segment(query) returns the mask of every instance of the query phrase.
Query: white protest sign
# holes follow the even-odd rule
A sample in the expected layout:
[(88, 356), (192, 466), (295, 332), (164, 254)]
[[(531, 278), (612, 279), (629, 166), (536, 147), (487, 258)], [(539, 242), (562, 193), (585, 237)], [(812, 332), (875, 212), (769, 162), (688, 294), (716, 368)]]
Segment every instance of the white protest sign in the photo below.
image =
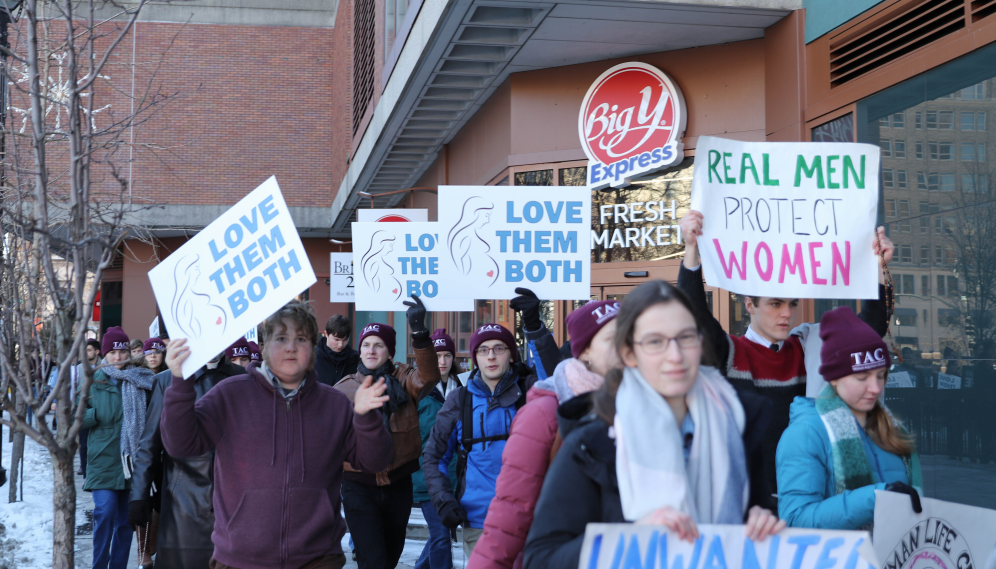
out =
[(962, 385), (962, 377), (944, 373), (938, 373), (938, 389), (961, 389)]
[(355, 295), (356, 310), (371, 311), (402, 311), (408, 308), (402, 303), (417, 294), (429, 311), (473, 311), (473, 298), (461, 298), (457, 291), (464, 285), (458, 280), (446, 279), (441, 271), (445, 250), (440, 242), (441, 226), (436, 223), (354, 223), (352, 227)]
[(890, 371), (887, 380), (886, 388), (911, 388), (915, 387), (915, 383), (909, 372), (905, 371)]
[(860, 531), (785, 529), (761, 543), (745, 538), (745, 526), (703, 524), (698, 526), (700, 537), (693, 543), (681, 540), (662, 526), (623, 524), (588, 524), (582, 546), (579, 568), (588, 569), (878, 569), (868, 532)]
[(330, 302), (345, 302), (343, 303), (355, 302), (355, 291), (353, 269), (353, 252), (337, 252), (335, 253), (330, 253), (330, 276), (329, 280), (330, 288)]
[(357, 209), (357, 222), (428, 222), (428, 209)]
[(909, 495), (876, 490), (874, 547), (877, 558), (881, 560), (881, 569), (981, 569), (996, 545), (996, 511), (926, 498), (921, 498), (922, 514), (912, 512)]
[(156, 317), (149, 326), (148, 333), (149, 331), (149, 338), (155, 338), (160, 336), (159, 319), (160, 318)]
[(750, 143), (703, 136), (697, 142), (691, 209), (703, 213), (703, 234), (697, 239), (706, 283), (744, 295), (796, 298), (878, 298), (878, 260), (873, 251), (878, 194), (879, 147), (853, 143)]
[(439, 224), (445, 262), (440, 263), (444, 281), (459, 283), (458, 293), (468, 298), (485, 299), (513, 299), (515, 287), (525, 287), (534, 291), (542, 300), (590, 299), (590, 273), (591, 191), (586, 187), (540, 187), (440, 186), (439, 191)]
[(148, 273), (161, 314), (172, 339), (187, 338), (191, 353), (182, 368), (184, 377), (188, 377), (237, 339), (317, 280), (275, 178), (271, 177), (173, 253)]
[(247, 333), (245, 333), (243, 337), (249, 342), (258, 342), (257, 335), (257, 327), (253, 326)]

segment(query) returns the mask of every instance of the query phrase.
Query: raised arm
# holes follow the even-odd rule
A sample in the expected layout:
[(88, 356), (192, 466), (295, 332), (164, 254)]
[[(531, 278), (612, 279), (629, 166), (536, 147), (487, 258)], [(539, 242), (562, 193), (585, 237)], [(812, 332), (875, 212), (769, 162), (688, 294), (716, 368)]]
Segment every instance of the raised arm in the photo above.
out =
[(889, 326), (887, 310), (892, 300), (893, 288), (886, 285), (885, 274), (885, 265), (892, 261), (894, 246), (890, 239), (884, 235), (884, 227), (879, 227), (876, 232), (876, 238), (873, 244), (873, 251), (879, 258), (880, 267), (878, 297), (874, 299), (862, 299), (861, 310), (858, 317), (868, 324), (881, 336), (885, 336)]
[(167, 353), (166, 362), (172, 375), (172, 384), (165, 390), (163, 407), (160, 420), (160, 431), (164, 448), (172, 456), (182, 458), (192, 458), (203, 454), (215, 448), (217, 442), (225, 435), (225, 413), (223, 397), (220, 389), (212, 389), (197, 402), (194, 380), (183, 380), (181, 366), (191, 352), (184, 339), (173, 340)]
[(539, 381), (552, 376), (562, 357), (552, 335), (547, 329), (540, 316), (541, 300), (528, 288), (519, 287), (514, 290), (518, 296), (509, 302), (509, 306), (520, 314), (522, 321), (527, 343), (526, 348), (538, 362), (534, 367)]
[(680, 228), (685, 245), (685, 254), (679, 272), (677, 286), (691, 301), (696, 317), (703, 329), (703, 333), (711, 345), (717, 357), (717, 363), (721, 372), (726, 373), (726, 365), (730, 351), (728, 336), (720, 323), (709, 308), (703, 282), (697, 239), (701, 234), (703, 215), (695, 210), (691, 210), (680, 220)]
[(407, 320), (412, 332), (412, 345), (415, 352), (416, 360), (415, 369), (409, 369), (405, 376), (398, 378), (411, 398), (417, 404), (441, 379), (437, 363), (436, 353), (431, 340), (429, 331), (425, 325), (426, 309), (418, 295), (414, 295), (411, 300), (403, 303), (409, 307), (407, 311)]

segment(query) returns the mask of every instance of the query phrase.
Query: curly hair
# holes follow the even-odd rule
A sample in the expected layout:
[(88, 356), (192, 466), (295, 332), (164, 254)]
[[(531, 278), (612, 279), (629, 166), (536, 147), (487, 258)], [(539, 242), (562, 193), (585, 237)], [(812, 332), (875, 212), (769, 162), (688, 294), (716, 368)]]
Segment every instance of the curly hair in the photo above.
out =
[(293, 299), (275, 312), (264, 321), (261, 326), (262, 339), (264, 344), (268, 344), (275, 333), (285, 330), (284, 319), (289, 320), (295, 324), (297, 329), (305, 333), (311, 340), (313, 346), (317, 345), (321, 338), (318, 324), (309, 302)]

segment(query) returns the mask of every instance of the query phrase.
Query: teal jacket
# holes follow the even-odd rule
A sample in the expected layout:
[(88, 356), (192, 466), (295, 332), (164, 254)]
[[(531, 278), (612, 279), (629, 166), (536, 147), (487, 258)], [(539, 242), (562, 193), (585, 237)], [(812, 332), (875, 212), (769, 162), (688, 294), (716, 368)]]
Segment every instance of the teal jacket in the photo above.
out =
[[(436, 422), (438, 412), (442, 407), (445, 400), (438, 388), (433, 388), (430, 393), (423, 397), (418, 406), (419, 420), (419, 428), (423, 450)], [(422, 468), (423, 464), (423, 459), (420, 453), (419, 460), (420, 469), (412, 475), (414, 502), (419, 503), (430, 500)], [(454, 456), (449, 469), (450, 487), (456, 489), (456, 454)], [(459, 387), (459, 380), (451, 376), (447, 382), (452, 382)]]
[(810, 398), (796, 397), (790, 408), (790, 424), (781, 437), (776, 454), (779, 517), (787, 521), (789, 527), (856, 530), (867, 526), (874, 522), (875, 490), (884, 490), (887, 483), (899, 481), (910, 484), (903, 458), (877, 447), (861, 429), (866, 454), (875, 484), (836, 494), (834, 488), (834, 474), (832, 448), (826, 428), (816, 409), (814, 400)]
[(86, 405), (83, 428), (89, 428), (87, 455), (87, 475), (83, 490), (128, 490), (131, 482), (124, 477), (120, 445), (120, 437), (123, 418), (123, 408), (120, 389), (101, 369), (94, 373), (94, 379)]

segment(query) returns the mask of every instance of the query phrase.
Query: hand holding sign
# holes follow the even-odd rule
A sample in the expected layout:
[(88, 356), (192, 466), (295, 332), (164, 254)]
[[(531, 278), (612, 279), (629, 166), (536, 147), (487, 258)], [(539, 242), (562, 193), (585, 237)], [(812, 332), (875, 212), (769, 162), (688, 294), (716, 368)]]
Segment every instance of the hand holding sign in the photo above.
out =
[(374, 385), (372, 376), (368, 376), (363, 379), (361, 386), (357, 389), (354, 399), (354, 412), (359, 415), (363, 415), (372, 410), (380, 408), (389, 400), (389, 396), (385, 395), (386, 387), (386, 380), (382, 377)]
[(745, 536), (749, 539), (756, 541), (763, 541), (769, 536), (777, 534), (786, 527), (787, 523), (785, 520), (781, 520), (769, 510), (758, 506), (753, 506), (749, 511), (745, 531)]
[(670, 506), (665, 506), (654, 511), (634, 523), (640, 525), (661, 525), (676, 533), (679, 539), (693, 544), (700, 536), (698, 529), (693, 519), (688, 513), (682, 512)]
[(190, 354), (190, 349), (185, 338), (180, 338), (169, 342), (165, 359), (165, 362), (174, 377), (180, 377), (186, 379), (183, 374), (182, 369), (182, 364), (186, 361)]
[(403, 304), (409, 307), (406, 314), (409, 325), (413, 334), (424, 331), (428, 333), (425, 323), (426, 310), (424, 305), (418, 295), (412, 295), (412, 301), (404, 301)]

